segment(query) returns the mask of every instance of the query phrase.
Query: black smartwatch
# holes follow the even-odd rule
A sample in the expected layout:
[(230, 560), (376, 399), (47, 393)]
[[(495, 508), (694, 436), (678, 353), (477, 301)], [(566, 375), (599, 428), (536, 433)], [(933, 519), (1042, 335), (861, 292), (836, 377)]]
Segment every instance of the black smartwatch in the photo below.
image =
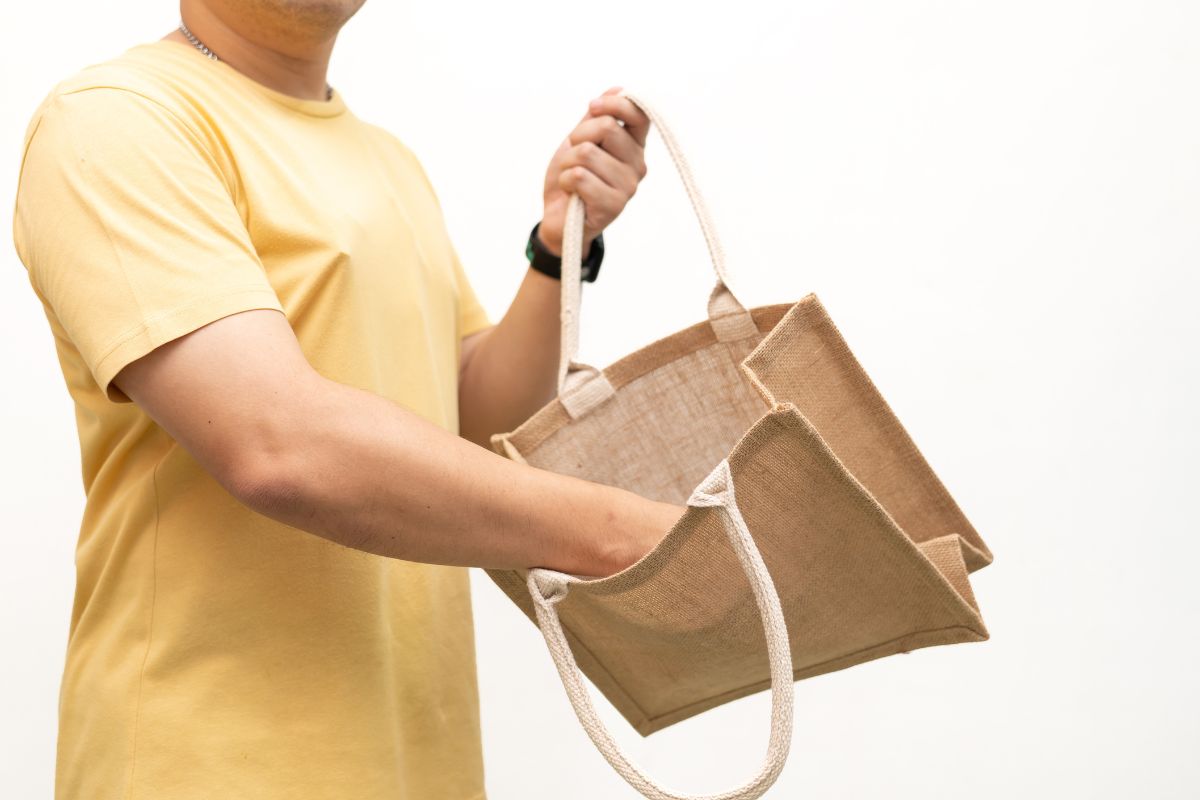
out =
[[(532, 228), (526, 250), (526, 256), (530, 263), (530, 267), (552, 278), (561, 280), (561, 258), (548, 250), (538, 234), (540, 222)], [(588, 253), (581, 265), (581, 277), (583, 281), (592, 282), (596, 281), (604, 253), (603, 233), (600, 233), (592, 242)]]

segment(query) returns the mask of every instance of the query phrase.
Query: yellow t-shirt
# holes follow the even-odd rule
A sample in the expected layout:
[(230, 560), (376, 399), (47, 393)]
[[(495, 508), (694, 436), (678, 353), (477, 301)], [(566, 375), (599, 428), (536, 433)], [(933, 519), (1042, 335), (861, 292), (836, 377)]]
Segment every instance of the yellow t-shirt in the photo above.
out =
[(285, 312), (310, 363), (325, 377), (388, 397), (450, 431), (457, 431), (457, 370), (460, 338), (490, 324), (463, 272), (428, 178), (412, 152), (389, 133), (355, 118), (338, 93), (327, 103), (276, 93), (182, 43), (159, 41), (140, 45), (59, 83), (40, 106), (29, 127), (15, 211), (14, 240), (52, 330), (78, 428), (86, 503), (77, 549), (77, 586), (60, 705), (56, 796), (73, 800), (218, 798), (462, 800), (484, 796), (467, 571), (380, 558), (351, 550), (256, 514), (236, 501), (183, 449), (109, 381), (123, 366), (164, 343), (227, 315), (252, 308)]

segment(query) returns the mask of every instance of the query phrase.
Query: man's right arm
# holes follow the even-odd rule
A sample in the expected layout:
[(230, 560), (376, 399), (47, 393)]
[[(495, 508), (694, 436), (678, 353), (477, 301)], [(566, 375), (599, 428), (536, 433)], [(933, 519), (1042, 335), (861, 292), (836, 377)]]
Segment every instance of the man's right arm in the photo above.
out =
[(410, 561), (495, 568), (544, 566), (570, 573), (603, 576), (626, 567), (654, 546), (684, 511), (682, 507), (651, 501), (627, 491), (518, 464), (462, 439), (382, 397), (323, 378), (308, 364), (285, 316), (276, 310), (262, 309), (231, 314), (154, 349), (121, 369), (113, 382), (186, 449), (236, 498), (259, 513), (351, 548)]

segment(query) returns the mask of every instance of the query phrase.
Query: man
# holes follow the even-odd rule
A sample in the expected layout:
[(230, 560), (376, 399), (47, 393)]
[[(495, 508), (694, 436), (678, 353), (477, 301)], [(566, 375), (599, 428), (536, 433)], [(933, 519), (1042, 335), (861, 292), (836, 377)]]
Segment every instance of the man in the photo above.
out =
[[(414, 154), (389, 134), (354, 117), (324, 76), (336, 35), (363, 0), (183, 0), (183, 29), (80, 72), (54, 88), (30, 123), (16, 204), (14, 241), (48, 319), (76, 414), (87, 501), (77, 550), (77, 588), (61, 695), (56, 792), (59, 798), (356, 798), (483, 798), (473, 643), (466, 566), (548, 568), (606, 576), (637, 560), (670, 528), (683, 509), (508, 461), (481, 447), (492, 433), (511, 429), (553, 396), (558, 352), (558, 281), (531, 268), (504, 318), (492, 326), (468, 283), (445, 228), (436, 196)], [(537, 244), (558, 254), (568, 194), (579, 193), (587, 207), (585, 251), (632, 196), (643, 174), (647, 119), (611, 89), (597, 100), (550, 160)]]

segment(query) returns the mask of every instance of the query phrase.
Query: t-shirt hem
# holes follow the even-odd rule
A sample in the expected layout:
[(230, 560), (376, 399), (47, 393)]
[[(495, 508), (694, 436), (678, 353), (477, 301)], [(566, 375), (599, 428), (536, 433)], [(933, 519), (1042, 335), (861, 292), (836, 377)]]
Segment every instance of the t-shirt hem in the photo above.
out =
[(110, 383), (122, 368), (160, 346), (219, 319), (241, 311), (257, 309), (270, 309), (284, 311), (275, 292), (258, 284), (250, 287), (232, 288), (218, 295), (208, 294), (177, 307), (144, 319), (132, 330), (121, 335), (116, 342), (109, 346), (94, 368), (93, 375), (101, 391), (113, 402), (131, 402), (120, 389)]

